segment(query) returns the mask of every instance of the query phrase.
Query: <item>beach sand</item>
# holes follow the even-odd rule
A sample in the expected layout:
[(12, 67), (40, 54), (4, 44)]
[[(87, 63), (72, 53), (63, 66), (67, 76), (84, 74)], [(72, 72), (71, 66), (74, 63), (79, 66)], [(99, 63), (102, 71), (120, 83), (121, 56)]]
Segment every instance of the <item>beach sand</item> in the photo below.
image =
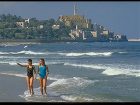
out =
[[(19, 95), (24, 94), (25, 90), (27, 90), (27, 86), (25, 77), (19, 77), (13, 76), (2, 74), (0, 74), (0, 102), (26, 102), (26, 101), (25, 99), (20, 97)], [(34, 88), (38, 88), (39, 86), (39, 80), (35, 80), (34, 84)], [(53, 82), (49, 80), (47, 81), (48, 85)]]

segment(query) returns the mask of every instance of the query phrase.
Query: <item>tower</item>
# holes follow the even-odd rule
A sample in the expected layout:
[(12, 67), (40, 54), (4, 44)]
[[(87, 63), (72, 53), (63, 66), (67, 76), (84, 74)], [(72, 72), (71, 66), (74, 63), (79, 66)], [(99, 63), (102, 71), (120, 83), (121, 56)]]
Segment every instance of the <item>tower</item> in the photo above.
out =
[(74, 5), (74, 15), (78, 14), (77, 13), (77, 10), (76, 3)]

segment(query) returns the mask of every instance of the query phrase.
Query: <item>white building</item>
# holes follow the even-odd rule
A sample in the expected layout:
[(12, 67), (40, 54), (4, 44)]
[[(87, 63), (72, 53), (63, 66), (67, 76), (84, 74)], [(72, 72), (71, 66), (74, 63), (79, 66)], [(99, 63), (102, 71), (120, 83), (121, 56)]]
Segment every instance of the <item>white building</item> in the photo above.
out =
[(103, 30), (103, 35), (109, 35), (109, 31), (107, 30)]
[(117, 34), (113, 36), (115, 37), (114, 38), (118, 40), (122, 38), (122, 35), (118, 34)]
[(44, 29), (42, 28), (45, 26), (41, 25), (39, 27), (40, 29)]
[(91, 34), (94, 36), (92, 37), (97, 37), (97, 31), (91, 31)]
[(25, 26), (24, 22), (16, 22), (16, 25), (20, 27), (24, 28), (24, 24)]
[(29, 23), (30, 19), (26, 19), (25, 22)]
[(60, 25), (53, 25), (52, 28), (55, 29), (59, 29), (60, 27)]

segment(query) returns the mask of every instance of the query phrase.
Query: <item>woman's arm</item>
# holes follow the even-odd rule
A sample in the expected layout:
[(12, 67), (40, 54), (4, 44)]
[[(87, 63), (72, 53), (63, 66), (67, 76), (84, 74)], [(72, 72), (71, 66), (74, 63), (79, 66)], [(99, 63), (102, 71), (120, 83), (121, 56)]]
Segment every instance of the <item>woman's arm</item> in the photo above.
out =
[(34, 75), (34, 79), (36, 79), (37, 72), (36, 71), (35, 66), (33, 66)]
[(16, 64), (22, 67), (27, 67), (27, 65), (23, 65), (19, 63)]
[(48, 66), (46, 66), (47, 74), (49, 74), (49, 71)]
[(39, 64), (38, 67), (37, 74), (39, 74)]

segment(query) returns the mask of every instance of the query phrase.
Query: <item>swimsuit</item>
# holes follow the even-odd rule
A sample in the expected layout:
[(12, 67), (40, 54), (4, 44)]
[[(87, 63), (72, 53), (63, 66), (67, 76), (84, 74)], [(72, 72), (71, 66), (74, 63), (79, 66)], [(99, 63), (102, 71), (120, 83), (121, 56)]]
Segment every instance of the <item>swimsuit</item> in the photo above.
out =
[(29, 77), (33, 77), (33, 71), (35, 71), (35, 67), (33, 65), (32, 68), (29, 68), (29, 65), (27, 68), (27, 76)]
[(40, 78), (45, 78), (46, 76), (46, 65), (42, 66), (39, 66), (39, 72)]

